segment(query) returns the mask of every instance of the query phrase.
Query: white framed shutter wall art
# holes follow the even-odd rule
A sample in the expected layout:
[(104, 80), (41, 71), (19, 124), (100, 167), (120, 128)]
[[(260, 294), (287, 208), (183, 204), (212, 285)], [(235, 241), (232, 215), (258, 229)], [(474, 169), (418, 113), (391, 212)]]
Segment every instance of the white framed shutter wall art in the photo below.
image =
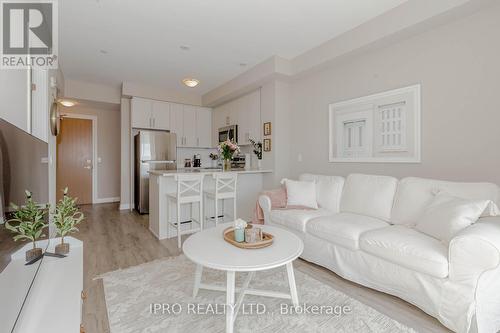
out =
[(421, 88), (420, 84), (335, 103), (329, 104), (329, 162), (370, 162), (421, 163)]

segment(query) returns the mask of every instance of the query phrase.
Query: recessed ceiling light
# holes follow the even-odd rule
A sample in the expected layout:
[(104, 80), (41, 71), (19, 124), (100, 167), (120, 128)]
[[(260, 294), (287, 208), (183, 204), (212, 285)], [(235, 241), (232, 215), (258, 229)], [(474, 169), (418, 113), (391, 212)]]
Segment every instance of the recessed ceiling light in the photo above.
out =
[(247, 63), (240, 63), (239, 66), (243, 67), (247, 66)]
[(67, 107), (71, 107), (77, 104), (76, 103), (76, 102), (69, 100), (60, 100), (59, 103), (64, 106)]
[(106, 54), (109, 53), (105, 50), (101, 49), (100, 52), (102, 54)]
[(199, 80), (191, 78), (186, 78), (181, 81), (186, 85), (186, 86), (192, 88), (196, 87), (199, 83)]
[(190, 50), (190, 47), (186, 45), (182, 45), (181, 44), (180, 49), (186, 51)]

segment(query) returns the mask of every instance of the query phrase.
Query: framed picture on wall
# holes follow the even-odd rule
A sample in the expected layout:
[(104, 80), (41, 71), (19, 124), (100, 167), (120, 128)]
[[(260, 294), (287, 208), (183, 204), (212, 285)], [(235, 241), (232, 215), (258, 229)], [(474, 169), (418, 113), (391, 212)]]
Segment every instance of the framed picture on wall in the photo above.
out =
[(270, 152), (271, 150), (271, 139), (264, 139), (263, 142), (263, 148), (265, 152)]
[(272, 127), (271, 122), (267, 122), (263, 124), (263, 130), (264, 136), (270, 136), (272, 132)]
[(329, 162), (372, 162), (421, 163), (421, 108), (420, 85), (414, 85), (345, 101), (329, 104)]

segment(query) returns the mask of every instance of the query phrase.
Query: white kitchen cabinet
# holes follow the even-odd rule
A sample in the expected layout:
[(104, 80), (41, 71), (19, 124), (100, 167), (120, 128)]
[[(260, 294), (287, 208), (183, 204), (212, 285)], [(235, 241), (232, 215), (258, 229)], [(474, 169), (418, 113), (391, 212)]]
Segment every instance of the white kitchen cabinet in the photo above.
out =
[(214, 138), (217, 138), (218, 128), (230, 125), (238, 125), (238, 144), (242, 145), (246, 145), (250, 144), (250, 138), (259, 141), (261, 140), (261, 121), (260, 98), (260, 90), (257, 90), (251, 93), (215, 108), (213, 112), (214, 123), (213, 130), (215, 133)]
[(197, 125), (196, 120), (197, 110), (195, 106), (188, 105), (184, 105), (183, 120), (183, 124), (184, 146), (187, 147), (197, 147)]
[(170, 116), (171, 132), (176, 133), (177, 137), (177, 147), (189, 147), (212, 148), (212, 143), (211, 133), (212, 125), (212, 120), (211, 109), (207, 108), (189, 105), (184, 105), (175, 103), (171, 103)]
[(165, 130), (170, 130), (170, 103), (161, 101), (153, 101), (152, 106), (152, 116), (151, 116), (154, 129)]
[(212, 141), (211, 131), (212, 127), (212, 111), (210, 108), (200, 107), (196, 107), (196, 119), (197, 147), (206, 148), (213, 148)]
[(152, 129), (165, 130), (170, 130), (170, 103), (161, 101), (139, 98), (133, 98), (131, 102), (131, 120), (132, 128)]
[(183, 119), (183, 112), (184, 106), (181, 104), (171, 103), (170, 112), (170, 131), (176, 134), (177, 138), (177, 146), (180, 147), (184, 146), (184, 142)]
[(152, 120), (152, 100), (145, 99), (139, 98), (132, 98), (131, 103), (131, 124), (133, 128), (145, 128), (145, 129), (153, 127)]

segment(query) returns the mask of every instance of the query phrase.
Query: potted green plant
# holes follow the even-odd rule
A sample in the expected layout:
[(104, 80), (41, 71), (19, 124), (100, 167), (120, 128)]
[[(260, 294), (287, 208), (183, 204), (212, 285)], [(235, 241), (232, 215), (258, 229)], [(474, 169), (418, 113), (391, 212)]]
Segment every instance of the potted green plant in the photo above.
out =
[(22, 240), (26, 241), (27, 240), (32, 242), (33, 248), (26, 252), (26, 261), (30, 261), (43, 255), (43, 252), (41, 248), (37, 248), (36, 241), (41, 237), (45, 236), (43, 233), (43, 229), (47, 227), (45, 220), (46, 213), (48, 206), (45, 209), (40, 207), (33, 199), (31, 191), (25, 191), (26, 197), (25, 205), (19, 206), (14, 204), (10, 204), (15, 211), (13, 214), (13, 218), (8, 220), (5, 225), (5, 228), (18, 235), (13, 237), (14, 241)]
[(63, 192), (63, 197), (56, 205), (53, 217), (53, 222), (57, 233), (61, 238), (61, 243), (56, 245), (55, 250), (55, 254), (68, 254), (70, 249), (70, 244), (64, 242), (64, 237), (70, 233), (79, 231), (76, 225), (80, 223), (84, 218), (84, 214), (80, 212), (76, 203), (77, 199), (68, 195), (68, 188), (65, 188)]
[(262, 142), (253, 140), (254, 139), (251, 139), (249, 140), (253, 147), (253, 151), (254, 153), (257, 157), (257, 165), (259, 169), (261, 169), (262, 153)]

